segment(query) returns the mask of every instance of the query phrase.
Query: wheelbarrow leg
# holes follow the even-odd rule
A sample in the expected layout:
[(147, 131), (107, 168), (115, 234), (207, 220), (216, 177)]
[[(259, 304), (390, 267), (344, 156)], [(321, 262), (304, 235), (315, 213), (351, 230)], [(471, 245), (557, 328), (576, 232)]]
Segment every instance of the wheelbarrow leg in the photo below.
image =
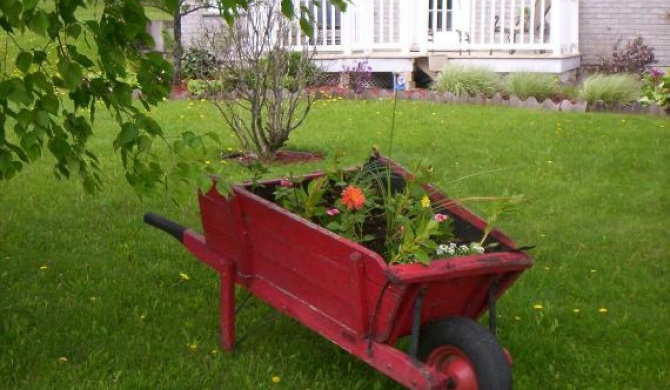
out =
[(220, 311), (221, 341), (221, 345), (224, 350), (233, 350), (235, 343), (235, 280), (234, 278), (235, 274), (233, 262), (227, 262), (220, 271), (221, 294), (220, 301), (221, 306)]

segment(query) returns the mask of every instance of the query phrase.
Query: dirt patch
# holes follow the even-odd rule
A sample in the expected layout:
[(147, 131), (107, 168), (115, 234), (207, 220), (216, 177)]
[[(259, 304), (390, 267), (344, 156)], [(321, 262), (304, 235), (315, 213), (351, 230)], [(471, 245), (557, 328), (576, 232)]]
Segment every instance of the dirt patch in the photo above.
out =
[(323, 154), (318, 152), (292, 151), (285, 150), (277, 152), (274, 159), (269, 161), (260, 159), (257, 155), (238, 153), (229, 153), (222, 156), (223, 159), (231, 160), (235, 160), (243, 164), (244, 164), (256, 161), (261, 161), (264, 163), (275, 165), (286, 165), (306, 163), (311, 162), (322, 161), (324, 158)]

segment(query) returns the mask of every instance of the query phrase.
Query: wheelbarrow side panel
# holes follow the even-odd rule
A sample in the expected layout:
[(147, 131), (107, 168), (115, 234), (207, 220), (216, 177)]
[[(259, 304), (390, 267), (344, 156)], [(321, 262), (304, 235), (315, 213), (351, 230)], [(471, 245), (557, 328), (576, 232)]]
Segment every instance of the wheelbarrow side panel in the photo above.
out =
[[(375, 309), (393, 314), (399, 305), (401, 298), (395, 290), (388, 294), (382, 308), (378, 307), (375, 300), (386, 285), (388, 267), (378, 254), (311, 223), (256, 195), (241, 187), (234, 187), (233, 197), (225, 198), (214, 191), (201, 197), (201, 209), (206, 241), (234, 261), (239, 280), (253, 292), (260, 278), (266, 286), (270, 285), (315, 309), (320, 313), (340, 324), (351, 336), (362, 338), (370, 331), (371, 310)], [(272, 296), (265, 296), (264, 300), (275, 307)], [(388, 322), (393, 320), (384, 314), (383, 321)], [(231, 219), (240, 222), (231, 223)]]

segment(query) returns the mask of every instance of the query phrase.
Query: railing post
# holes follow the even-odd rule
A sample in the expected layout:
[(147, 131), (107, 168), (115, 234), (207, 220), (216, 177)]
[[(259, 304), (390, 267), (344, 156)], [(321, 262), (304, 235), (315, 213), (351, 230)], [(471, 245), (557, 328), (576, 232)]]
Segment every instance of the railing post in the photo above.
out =
[(564, 40), (564, 29), (566, 21), (564, 14), (566, 0), (553, 0), (552, 2), (550, 14), (550, 24), (549, 29), (551, 50), (554, 56), (560, 56), (562, 52), (562, 44)]
[[(409, 7), (414, 11), (414, 28), (413, 26), (415, 40), (421, 53), (426, 53), (428, 49), (428, 17), (429, 13), (428, 6), (428, 1), (422, 1), (416, 6)], [(413, 3), (415, 3), (411, 0), (406, 0)]]
[(400, 27), (399, 34), (399, 42), (401, 49), (402, 53), (406, 54), (410, 52), (410, 48), (412, 32), (411, 28), (413, 20), (412, 13), (407, 0), (399, 0), (399, 11), (397, 15), (395, 15), (395, 20), (390, 23), (398, 23)]

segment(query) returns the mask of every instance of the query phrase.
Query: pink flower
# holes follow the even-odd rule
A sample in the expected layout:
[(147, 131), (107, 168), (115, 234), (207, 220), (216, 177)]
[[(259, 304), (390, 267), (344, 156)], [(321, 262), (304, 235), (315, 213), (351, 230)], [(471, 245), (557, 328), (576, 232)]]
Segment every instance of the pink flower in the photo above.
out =
[(434, 215), (435, 222), (436, 221), (440, 223), (445, 221), (448, 219), (448, 215), (438, 213)]
[(339, 214), (340, 213), (339, 209), (335, 208), (331, 208), (326, 211), (326, 214), (332, 217), (333, 217)]
[(280, 186), (282, 187), (289, 188), (293, 187), (293, 182), (289, 180), (283, 179), (281, 180), (280, 181)]

